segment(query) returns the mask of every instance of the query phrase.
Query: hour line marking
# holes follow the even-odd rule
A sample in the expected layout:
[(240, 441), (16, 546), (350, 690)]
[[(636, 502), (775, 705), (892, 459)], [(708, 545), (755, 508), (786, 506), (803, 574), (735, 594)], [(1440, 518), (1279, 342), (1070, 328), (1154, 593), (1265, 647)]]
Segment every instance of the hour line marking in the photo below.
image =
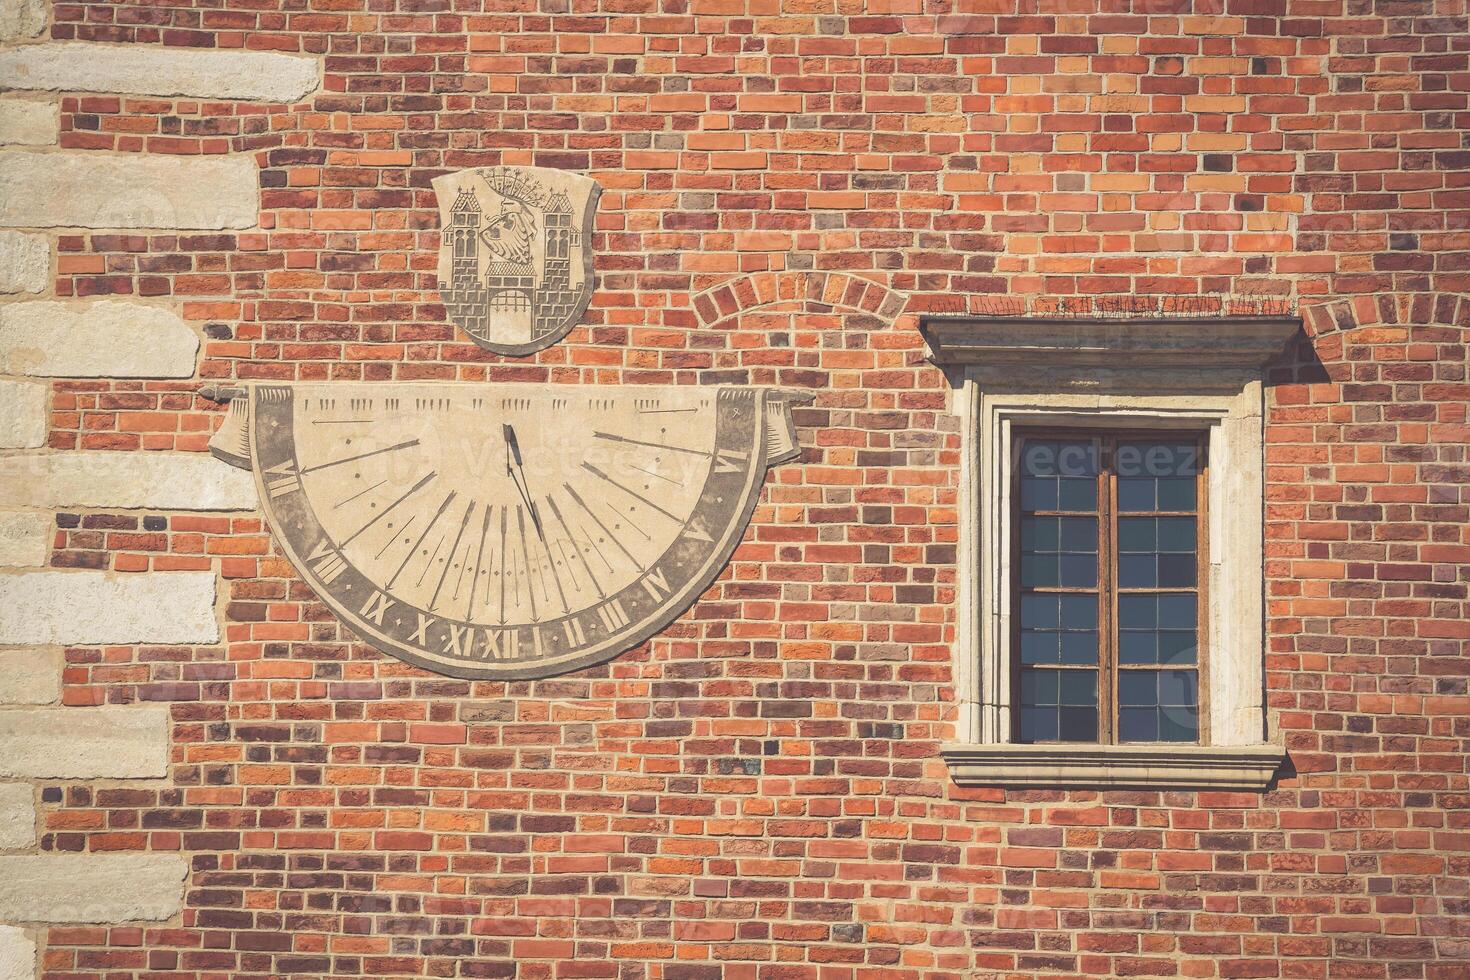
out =
[(506, 562), (506, 547), (508, 508), (502, 505), (501, 510), (499, 557), (500, 555), (499, 624), (504, 625), (506, 621), (505, 612)]
[(650, 476), (676, 486), (682, 485), (679, 481), (639, 466), (630, 464), (631, 468)]
[(578, 546), (554, 498), (548, 496), (547, 499), (555, 516), (561, 524), (574, 551), (580, 559), (600, 599), (606, 599), (607, 595), (594, 575), (584, 552)]
[(475, 561), (474, 572), (471, 579), (471, 587), (465, 616), (466, 620), (470, 619), (474, 608), (474, 599), (482, 565), (485, 543), (490, 525), (492, 509), (488, 504), (484, 510), (484, 515), (482, 525), (482, 531)]
[[(565, 614), (570, 614), (570, 607), (557, 570), (555, 559), (551, 552), (548, 544), (543, 536), (541, 540), (542, 547), (547, 557), (548, 565), (560, 599)], [(560, 521), (561, 516), (556, 507), (555, 501), (548, 495), (546, 499)], [(562, 524), (565, 531), (566, 528), (564, 520)], [(575, 587), (575, 576), (573, 581)]]
[(309, 467), (302, 470), (303, 475), (323, 469), (367, 458), (373, 456), (419, 445), (419, 440), (415, 438), (396, 445), (375, 450)]
[(663, 409), (638, 409), (637, 414), (661, 414), (697, 412), (698, 408), (689, 408)]
[(312, 420), (312, 425), (333, 424), (361, 424), (373, 421), (372, 419), (341, 419), (335, 420), (321, 419), (319, 420)]
[(408, 498), (421, 489), (437, 476), (437, 471), (432, 471), (386, 508), (371, 519), (350, 536), (343, 540), (339, 548), (344, 549), (355, 538), (370, 528)]
[[(375, 559), (380, 558), (397, 540), (397, 534), (389, 535), (388, 540), (383, 546), (374, 556)], [(417, 514), (411, 516), (398, 531), (405, 533), (412, 527), (417, 518)]]
[(419, 577), (415, 582), (415, 586), (421, 586), (425, 578), (431, 569), (433, 562), (441, 549), (447, 534), (441, 534), (426, 564)]
[(391, 590), (398, 576), (404, 569), (415, 553), (458, 492), (451, 490), (427, 524), (417, 540), (407, 553), (403, 561), (385, 585), (385, 590)]
[(634, 439), (629, 437), (606, 433), (594, 430), (593, 437), (630, 444), (679, 452), (708, 457), (713, 455), (712, 451), (684, 447), (649, 441)]
[[(526, 570), (525, 576), (527, 591), (531, 607), (531, 622), (539, 622), (539, 615), (537, 610), (530, 564), (525, 532), (525, 513), (521, 505), (517, 504), (517, 520), (523, 560)], [(543, 581), (543, 591), (545, 590)]]
[(600, 478), (645, 504), (658, 513), (681, 525), (685, 523), (684, 519), (678, 517), (637, 492), (613, 479), (589, 462), (583, 461), (582, 466)]
[(385, 484), (387, 481), (384, 479), (373, 485), (333, 505), (333, 509), (337, 509), (344, 505)]
[(460, 526), (445, 561), (445, 566), (431, 599), (429, 608), (433, 610), (448, 573), (452, 567), (454, 555), (457, 551), (475, 504), (475, 500), (470, 500), (468, 504)]
[(605, 525), (597, 516), (569, 483), (564, 483), (563, 486), (573, 499), (589, 516), (597, 526), (608, 538), (612, 540), (636, 567), (643, 571), (643, 566), (622, 543)]

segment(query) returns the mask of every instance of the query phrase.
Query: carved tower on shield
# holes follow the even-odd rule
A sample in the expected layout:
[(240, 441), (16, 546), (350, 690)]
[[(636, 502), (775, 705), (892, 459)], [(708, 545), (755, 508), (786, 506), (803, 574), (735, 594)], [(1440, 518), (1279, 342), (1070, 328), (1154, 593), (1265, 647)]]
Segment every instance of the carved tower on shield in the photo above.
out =
[(472, 335), (485, 330), (487, 317), (487, 297), (480, 280), (479, 239), (482, 222), (482, 210), (473, 189), (464, 186), (459, 192), (452, 207), (450, 221), (445, 232), (446, 246), (452, 253), (451, 276), (448, 287), (442, 291), (449, 317)]
[(440, 204), (442, 237), (438, 268), (439, 286), (447, 316), (482, 347), (515, 357), (535, 352), (561, 339), (580, 319), (592, 296), (591, 232), (601, 187), (586, 176), (542, 168), (496, 167), (461, 171), (434, 179), (433, 185)]

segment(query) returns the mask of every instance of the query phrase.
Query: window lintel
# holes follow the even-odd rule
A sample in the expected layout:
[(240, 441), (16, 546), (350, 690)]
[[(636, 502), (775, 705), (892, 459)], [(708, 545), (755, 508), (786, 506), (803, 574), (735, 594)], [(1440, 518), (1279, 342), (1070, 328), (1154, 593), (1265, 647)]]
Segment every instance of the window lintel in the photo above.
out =
[(1282, 316), (1172, 317), (1036, 317), (929, 315), (921, 318), (919, 327), (931, 353), (931, 360), (938, 365), (1043, 366), (1051, 368), (1166, 367), (1259, 370), (1301, 330), (1301, 318)]

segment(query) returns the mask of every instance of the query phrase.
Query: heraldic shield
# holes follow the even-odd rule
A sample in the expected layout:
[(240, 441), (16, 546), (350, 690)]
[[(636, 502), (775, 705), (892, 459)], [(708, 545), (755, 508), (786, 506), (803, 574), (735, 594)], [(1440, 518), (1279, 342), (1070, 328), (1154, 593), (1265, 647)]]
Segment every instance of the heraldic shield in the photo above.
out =
[(560, 340), (577, 323), (590, 301), (593, 285), (591, 238), (601, 186), (584, 175), (543, 168), (498, 167), (467, 169), (432, 180), (440, 211), (442, 236), (437, 269), (438, 285), (448, 318), (484, 348), (504, 355), (525, 356)]

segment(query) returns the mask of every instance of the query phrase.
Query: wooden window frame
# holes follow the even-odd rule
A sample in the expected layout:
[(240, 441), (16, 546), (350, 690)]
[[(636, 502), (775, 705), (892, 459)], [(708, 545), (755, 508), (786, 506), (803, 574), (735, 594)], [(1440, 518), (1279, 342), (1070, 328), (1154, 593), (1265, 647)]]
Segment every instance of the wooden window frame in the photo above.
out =
[[(1209, 684), (1209, 510), (1210, 464), (1208, 431), (1194, 429), (1052, 426), (1042, 424), (1018, 427), (1014, 435), (1015, 463), (1007, 468), (1011, 491), (1010, 538), (1011, 568), (1015, 577), (1010, 588), (1011, 607), (1009, 645), (1013, 664), (1010, 672), (1011, 740), (1019, 744), (1066, 746), (1101, 745), (1210, 745)], [(1044, 741), (1020, 743), (1021, 624), (1020, 605), (1023, 592), (1020, 579), (1022, 515), (1020, 485), (1024, 469), (1019, 463), (1028, 441), (1087, 440), (1097, 444), (1097, 511), (1089, 512), (1055, 510), (1030, 512), (1032, 516), (1096, 517), (1099, 525), (1096, 589), (1048, 589), (1044, 594), (1098, 593), (1098, 658), (1096, 666), (1060, 665), (1053, 669), (1097, 670), (1098, 736), (1095, 742)], [(1163, 664), (1120, 665), (1117, 655), (1119, 642), (1118, 599), (1120, 594), (1153, 594), (1188, 591), (1196, 594), (1196, 660), (1190, 667), (1196, 675), (1197, 716), (1196, 739), (1189, 742), (1119, 742), (1117, 683), (1121, 670), (1167, 670)], [(1195, 521), (1196, 580), (1192, 588), (1123, 589), (1116, 584), (1118, 564), (1117, 447), (1120, 442), (1193, 441), (1199, 462), (1194, 476), (1196, 505), (1192, 511), (1129, 511), (1129, 517), (1193, 517)]]

